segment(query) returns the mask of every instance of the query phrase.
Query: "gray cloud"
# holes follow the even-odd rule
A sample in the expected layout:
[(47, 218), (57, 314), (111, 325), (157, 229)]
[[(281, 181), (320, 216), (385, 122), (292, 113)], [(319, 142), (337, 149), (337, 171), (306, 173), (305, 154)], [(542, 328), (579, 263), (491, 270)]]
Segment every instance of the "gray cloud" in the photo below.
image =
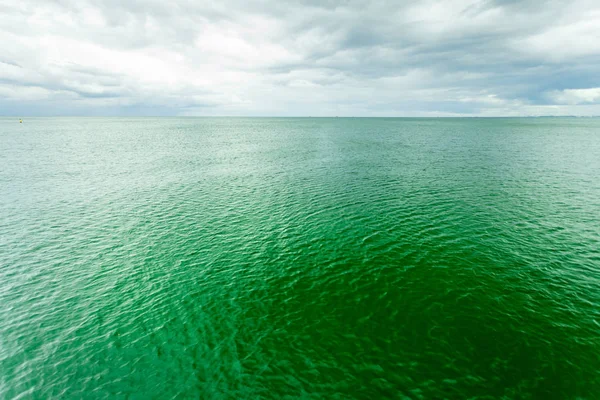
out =
[(19, 2), (0, 1), (0, 115), (69, 113), (97, 115), (125, 114), (246, 115), (516, 115), (565, 114), (600, 114), (598, 99), (600, 68), (600, 4), (590, 1), (431, 0), (400, 4), (393, 1), (226, 1), (208, 5), (193, 1), (121, 0), (23, 0)]

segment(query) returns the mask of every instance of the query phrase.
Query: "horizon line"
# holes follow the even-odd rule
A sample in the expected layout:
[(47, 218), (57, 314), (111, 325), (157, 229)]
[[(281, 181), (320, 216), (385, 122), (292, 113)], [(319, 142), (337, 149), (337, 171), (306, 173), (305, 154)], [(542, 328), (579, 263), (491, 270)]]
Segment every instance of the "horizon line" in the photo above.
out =
[(288, 116), (266, 115), (236, 115), (192, 116), (166, 115), (23, 115), (0, 115), (0, 118), (13, 118), (17, 119), (22, 118), (191, 118), (284, 118), (359, 118), (363, 119), (374, 118), (414, 119), (449, 119), (472, 118), (486, 119), (503, 118), (599, 118), (600, 115), (535, 115), (513, 116), (481, 116), (477, 115), (435, 116), (312, 116), (308, 115)]

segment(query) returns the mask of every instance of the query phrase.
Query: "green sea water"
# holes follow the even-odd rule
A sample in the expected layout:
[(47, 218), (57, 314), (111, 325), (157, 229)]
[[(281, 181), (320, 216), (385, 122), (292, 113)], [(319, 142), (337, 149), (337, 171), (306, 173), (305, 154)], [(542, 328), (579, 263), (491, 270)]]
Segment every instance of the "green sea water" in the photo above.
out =
[(1, 118), (0, 123), (0, 399), (183, 399), (600, 399), (600, 119), (465, 119), (57, 118)]

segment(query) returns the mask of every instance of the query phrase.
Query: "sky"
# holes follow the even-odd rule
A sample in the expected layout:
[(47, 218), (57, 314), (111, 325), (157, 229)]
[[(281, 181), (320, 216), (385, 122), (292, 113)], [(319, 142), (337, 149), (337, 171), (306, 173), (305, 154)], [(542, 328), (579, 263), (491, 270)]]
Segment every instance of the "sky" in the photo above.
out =
[(489, 0), (339, 1), (228, 0), (209, 2), (185, 0), (0, 0), (0, 116), (62, 115), (173, 116), (481, 116), (600, 115), (600, 1)]

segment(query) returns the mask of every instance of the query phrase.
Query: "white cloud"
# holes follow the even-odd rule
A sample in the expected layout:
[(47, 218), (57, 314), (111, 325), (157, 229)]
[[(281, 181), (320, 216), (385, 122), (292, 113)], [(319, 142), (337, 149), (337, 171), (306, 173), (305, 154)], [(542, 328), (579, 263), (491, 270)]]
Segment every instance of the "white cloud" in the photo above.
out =
[(59, 104), (82, 113), (109, 114), (127, 105), (134, 113), (161, 108), (172, 114), (277, 115), (464, 115), (529, 112), (527, 106), (551, 113), (564, 108), (551, 108), (549, 103), (572, 105), (597, 102), (596, 89), (561, 90), (565, 87), (593, 87), (600, 73), (600, 12), (598, 4), (585, 0), (571, 2), (482, 0), (424, 0), (407, 4), (384, 0), (368, 2), (346, 1), (320, 3), (228, 0), (212, 4), (186, 1), (84, 0), (77, 2), (61, 0), (0, 0), (0, 108), (29, 110), (34, 102), (39, 110)]
[(532, 56), (540, 57), (552, 61), (569, 61), (576, 57), (600, 55), (600, 9), (586, 12), (584, 15), (578, 15), (576, 19), (567, 21), (554, 26), (550, 26), (541, 32), (535, 34), (523, 39), (517, 40), (513, 45)]
[(550, 98), (555, 102), (559, 104), (574, 104), (593, 103), (600, 102), (600, 88), (596, 88), (578, 89), (567, 89), (560, 91), (554, 91), (549, 93)]

